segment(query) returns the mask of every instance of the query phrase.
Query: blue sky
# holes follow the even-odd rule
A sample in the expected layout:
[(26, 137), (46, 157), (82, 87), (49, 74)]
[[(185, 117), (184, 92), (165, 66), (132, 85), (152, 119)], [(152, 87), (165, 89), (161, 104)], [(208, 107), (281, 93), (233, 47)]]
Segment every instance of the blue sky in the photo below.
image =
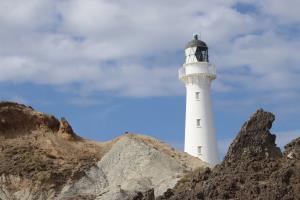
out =
[(185, 104), (185, 90), (183, 84), (177, 79), (177, 71), (184, 62), (184, 47), (195, 32), (201, 33), (201, 37), (209, 46), (210, 61), (217, 66), (218, 79), (213, 82), (213, 107), (220, 151), (223, 156), (229, 143), (233, 139), (243, 123), (257, 108), (263, 108), (276, 114), (276, 120), (272, 131), (278, 135), (277, 142), (280, 146), (300, 135), (299, 115), (300, 87), (300, 14), (299, 10), (300, 4), (299, 0), (235, 0), (217, 1), (191, 0), (185, 1), (175, 0), (142, 2), (137, 0), (128, 1), (114, 0), (28, 0), (25, 5), (22, 0), (0, 0), (0, 71), (0, 100), (11, 100), (31, 105), (38, 110), (68, 119), (77, 133), (86, 138), (102, 141), (111, 139), (127, 131), (145, 134), (158, 138), (180, 149), (183, 148)]

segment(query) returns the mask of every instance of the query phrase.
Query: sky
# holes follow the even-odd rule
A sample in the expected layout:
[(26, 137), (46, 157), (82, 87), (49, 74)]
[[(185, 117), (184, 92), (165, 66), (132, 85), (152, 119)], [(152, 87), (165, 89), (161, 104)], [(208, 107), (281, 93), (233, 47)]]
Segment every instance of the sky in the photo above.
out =
[(213, 109), (220, 153), (221, 157), (226, 153), (228, 146), (243, 124), (257, 109), (262, 108), (275, 114), (276, 119), (271, 132), (277, 135), (277, 144), (281, 147), (292, 139), (300, 135), (300, 55), (300, 0), (185, 0), (154, 0), (150, 1), (126, 0), (33, 0), (0, 0), (0, 99), (19, 102), (29, 105), (40, 111), (66, 118), (71, 124), (76, 133), (84, 137), (99, 141), (106, 141), (121, 135), (126, 131), (150, 135), (172, 145), (178, 149), (183, 149), (185, 106), (185, 87), (178, 79), (178, 70), (184, 62), (184, 47), (192, 38), (193, 33), (199, 33), (201, 39), (207, 43), (209, 47), (210, 61), (216, 65), (218, 78), (212, 83)]

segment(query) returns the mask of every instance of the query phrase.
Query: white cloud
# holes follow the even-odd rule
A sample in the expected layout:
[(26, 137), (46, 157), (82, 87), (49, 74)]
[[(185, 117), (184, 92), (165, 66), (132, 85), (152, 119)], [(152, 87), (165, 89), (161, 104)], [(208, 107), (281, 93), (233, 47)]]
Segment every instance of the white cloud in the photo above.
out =
[[(279, 93), (282, 91), (299, 89), (298, 84), (300, 59), (297, 53), (300, 47), (299, 37), (287, 37), (277, 32), (278, 26), (297, 22), (298, 12), (293, 11), (298, 3), (292, 0), (284, 3), (276, 0), (272, 5), (269, 0), (259, 1), (254, 0), (246, 1), (257, 6), (261, 12), (257, 15), (241, 13), (233, 7), (238, 1), (234, 0), (226, 1), (202, 1), (194, 0), (186, 2), (178, 1), (159, 1), (143, 2), (135, 0), (131, 1), (85, 0), (46, 1), (28, 0), (25, 5), (21, 0), (0, 1), (0, 24), (2, 28), (0, 35), (0, 81), (27, 82), (57, 86), (79, 87), (78, 92), (85, 95), (95, 92), (108, 91), (120, 96), (152, 96), (179, 95), (183, 94), (183, 87), (177, 78), (177, 69), (182, 64), (172, 60), (182, 50), (182, 57), (184, 45), (191, 37), (191, 33), (201, 31), (202, 38), (207, 41), (210, 47), (211, 61), (216, 62), (220, 76), (214, 87), (215, 91), (224, 92), (233, 91), (237, 85), (248, 90), (268, 90)], [(242, 74), (231, 75), (243, 67), (248, 66), (249, 72)], [(153, 62), (144, 62), (150, 57), (154, 57)], [(286, 12), (287, 7), (291, 7), (292, 12)], [(269, 10), (265, 9), (266, 5), (271, 5)], [(281, 18), (277, 24), (274, 18)], [(279, 9), (282, 4), (286, 9)], [(117, 64), (108, 65), (111, 61)]]
[(269, 14), (273, 16), (282, 23), (300, 23), (300, 15), (299, 11), (300, 3), (298, 0), (284, 0), (286, 1), (278, 0), (266, 0), (264, 1), (260, 1), (259, 3), (266, 14)]
[(115, 93), (111, 95), (131, 96), (135, 97), (160, 96), (176, 95), (183, 94), (184, 88), (177, 79), (177, 71), (166, 67), (155, 67), (147, 68), (142, 66), (123, 63), (112, 67), (92, 65), (78, 65), (70, 66), (66, 65), (60, 66), (52, 66), (47, 63), (38, 62), (29, 58), (15, 57), (2, 57), (0, 60), (0, 67), (2, 72), (0, 75), (0, 81), (12, 81), (17, 83), (32, 82), (37, 84), (58, 85), (65, 85), (72, 88), (72, 83), (79, 83), (79, 85), (73, 86), (77, 88), (77, 93), (84, 96), (88, 96), (88, 95), (98, 91), (106, 91)]

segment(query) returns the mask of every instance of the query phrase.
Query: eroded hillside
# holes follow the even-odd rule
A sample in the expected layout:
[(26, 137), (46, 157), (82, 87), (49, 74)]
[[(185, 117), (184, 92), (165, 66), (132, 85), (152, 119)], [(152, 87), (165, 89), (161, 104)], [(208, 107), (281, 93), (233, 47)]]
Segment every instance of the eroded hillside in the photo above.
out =
[(85, 139), (75, 134), (72, 128), (65, 119), (58, 120), (53, 116), (38, 112), (27, 106), (10, 102), (0, 102), (0, 136), (1, 140), (0, 149), (0, 199), (6, 200), (17, 199), (123, 199), (137, 198), (144, 192), (151, 190), (149, 196), (160, 195), (169, 188), (174, 186), (183, 175), (197, 168), (203, 168), (208, 165), (198, 159), (177, 151), (168, 145), (153, 138), (145, 136), (127, 133), (109, 142), (96, 142)]

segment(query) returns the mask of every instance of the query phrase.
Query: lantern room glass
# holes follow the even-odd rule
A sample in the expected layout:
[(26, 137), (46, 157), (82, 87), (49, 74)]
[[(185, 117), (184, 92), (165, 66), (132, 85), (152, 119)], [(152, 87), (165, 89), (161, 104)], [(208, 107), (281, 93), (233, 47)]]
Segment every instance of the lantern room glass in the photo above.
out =
[(199, 62), (209, 62), (208, 54), (208, 50), (207, 48), (199, 47), (192, 47), (185, 50), (186, 59), (186, 63)]

